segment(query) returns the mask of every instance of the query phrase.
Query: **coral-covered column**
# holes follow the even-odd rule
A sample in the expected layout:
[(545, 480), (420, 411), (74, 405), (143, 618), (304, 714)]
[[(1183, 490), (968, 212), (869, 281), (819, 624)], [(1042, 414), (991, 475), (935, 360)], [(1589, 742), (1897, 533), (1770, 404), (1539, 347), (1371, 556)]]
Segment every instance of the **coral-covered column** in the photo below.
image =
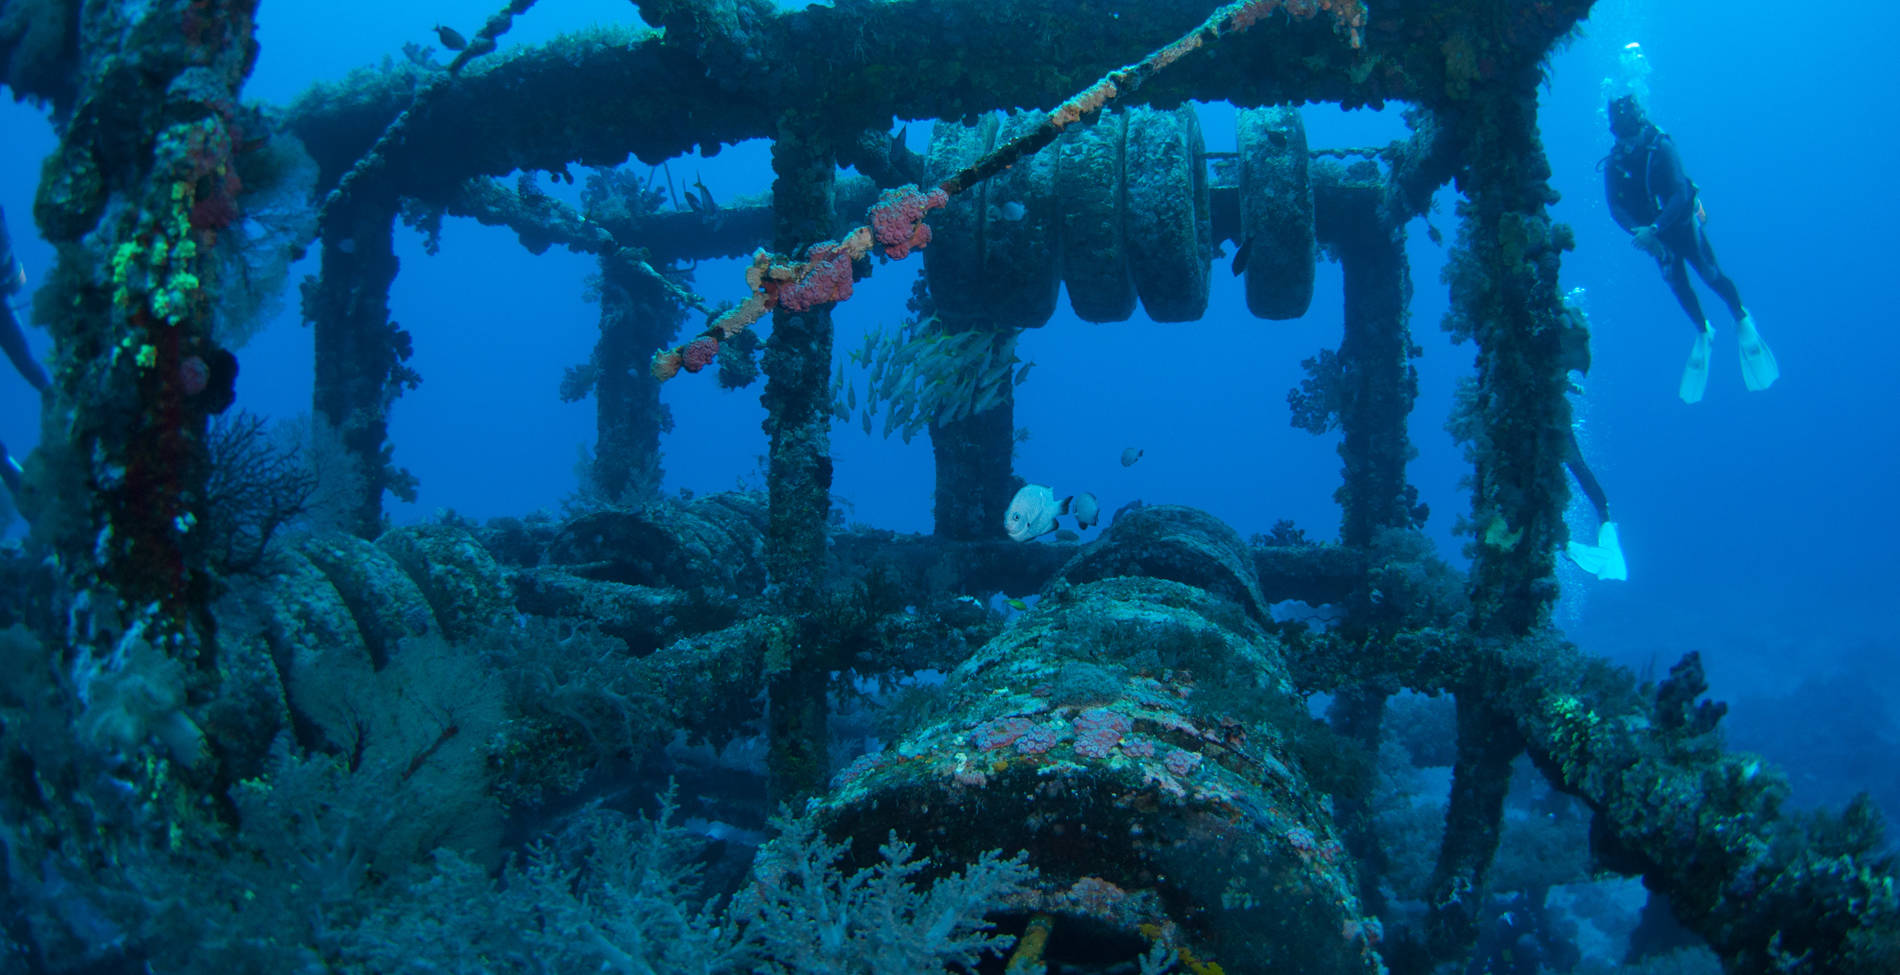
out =
[(388, 441), (388, 409), (394, 399), (420, 379), (405, 363), (412, 351), (409, 335), (388, 318), (388, 293), (399, 266), (393, 251), (395, 199), (361, 190), (344, 203), (328, 209), (321, 230), (321, 276), (304, 284), (303, 313), (315, 332), (314, 410), (317, 420), (330, 426), (359, 476), (342, 479), (351, 491), (349, 529), (362, 537), (373, 537), (382, 530), (382, 496), (387, 490), (406, 500), (414, 500), (414, 478), (391, 463), (392, 449)]
[[(1341, 261), (1344, 277), (1344, 327), (1335, 379), (1344, 479), (1337, 496), (1342, 508), (1341, 543), (1352, 548), (1369, 551), (1380, 532), (1419, 524), (1424, 512), (1406, 478), (1406, 466), (1415, 452), (1408, 435), (1409, 415), (1417, 395), (1417, 373), (1410, 360), (1418, 353), (1407, 328), (1412, 287), (1404, 249), (1406, 212), (1389, 215), (1383, 203), (1392, 190), (1375, 165), (1365, 162), (1349, 168), (1325, 162), (1312, 165), (1317, 237)], [(1362, 797), (1348, 796), (1337, 799), (1336, 810), (1343, 840), (1360, 864), (1359, 892), (1371, 910), (1382, 907), (1381, 879), (1385, 864), (1384, 850), (1373, 830), (1374, 809)], [(1336, 729), (1376, 753), (1390, 687), (1377, 681), (1340, 687), (1328, 714)], [(1371, 584), (1355, 590), (1341, 631), (1362, 643), (1388, 638), (1396, 622), (1388, 617), (1404, 608), (1373, 601)]]
[(1432, 958), (1442, 961), (1466, 955), (1476, 940), (1479, 915), (1484, 899), (1484, 879), (1501, 840), (1503, 808), (1510, 784), (1510, 767), (1523, 747), (1510, 714), (1492, 703), (1489, 693), (1467, 686), (1456, 691), (1457, 745), (1444, 834), (1431, 882), (1425, 941)]
[[(1551, 221), (1545, 208), (1556, 199), (1536, 127), (1534, 74), (1528, 69), (1517, 89), (1493, 88), (1468, 108), (1460, 240), (1446, 271), (1453, 303), (1446, 327), (1477, 340), (1477, 384), (1461, 423), (1475, 432), (1470, 448), (1474, 469), (1471, 617), (1481, 648), (1519, 639), (1547, 627), (1554, 593), (1554, 549), (1563, 539), (1562, 508), (1567, 497), (1561, 467), (1570, 419), (1558, 339), (1563, 318), (1557, 284), (1561, 252), (1572, 246), (1569, 230)], [(1458, 748), (1444, 840), (1432, 879), (1427, 941), (1432, 957), (1442, 961), (1461, 955), (1475, 940), (1486, 872), (1497, 850), (1511, 761), (1523, 746), (1510, 714), (1495, 706), (1502, 670), (1491, 650), (1483, 650), (1454, 688), (1458, 706)]]
[(671, 417), (659, 396), (659, 382), (648, 367), (651, 350), (672, 341), (685, 315), (649, 272), (644, 274), (626, 256), (615, 254), (601, 257), (601, 305), (600, 336), (593, 355), (597, 412), (597, 441), (592, 469), (593, 485), (604, 499), (637, 503), (657, 499), (661, 482), (660, 435), (671, 427)]
[(1574, 245), (1571, 231), (1551, 220), (1545, 208), (1557, 199), (1537, 131), (1533, 87), (1516, 92), (1501, 90), (1473, 106), (1463, 173), (1460, 239), (1447, 270), (1453, 305), (1446, 324), (1456, 335), (1476, 338), (1478, 383), (1469, 418), (1480, 434), (1472, 449), (1475, 474), (1471, 521), (1476, 536), (1471, 586), (1475, 626), (1488, 635), (1522, 635), (1545, 624), (1557, 591), (1553, 577), (1555, 550), (1564, 539), (1562, 512), (1568, 494), (1562, 470), (1570, 416), (1559, 343), (1563, 320), (1558, 282), (1560, 254)]
[(1339, 351), (1338, 404), (1344, 479), (1339, 498), (1342, 508), (1341, 543), (1351, 547), (1368, 547), (1381, 530), (1410, 526), (1419, 520), (1417, 493), (1406, 481), (1406, 467), (1414, 452), (1406, 427), (1417, 392), (1417, 373), (1410, 361), (1417, 353), (1408, 329), (1411, 282), (1405, 255), (1403, 226), (1386, 223), (1380, 205), (1386, 187), (1375, 171), (1363, 179), (1331, 167), (1315, 168), (1324, 177), (1315, 180), (1320, 238), (1339, 259), (1344, 275), (1344, 333)]
[[(1011, 470), (1014, 442), (1014, 386), (1007, 378), (1002, 382), (996, 403), (987, 409), (947, 423), (932, 423), (929, 429), (935, 466), (934, 531), (938, 537), (960, 541), (1002, 538), (1005, 512), (1021, 480)], [(993, 340), (1001, 345), (1008, 332), (995, 333)]]
[[(773, 314), (773, 329), (762, 361), (767, 380), (763, 400), (767, 410), (769, 515), (767, 538), (768, 569), (782, 612), (804, 623), (768, 659), (769, 743), (768, 766), (774, 793), (779, 800), (817, 793), (826, 782), (826, 689), (830, 667), (827, 643), (813, 615), (822, 601), (832, 463), (829, 454), (830, 411), (829, 380), (833, 340), (830, 302), (823, 302), (795, 311), (781, 305)], [(776, 253), (791, 254), (830, 236), (835, 178), (833, 156), (788, 120), (783, 120), (773, 150)]]
[(58, 249), (58, 261), (41, 301), (56, 344), (53, 403), (44, 418), (44, 453), (27, 500), (37, 531), (57, 548), (76, 589), (102, 586), (128, 604), (155, 611), (157, 633), (178, 636), (208, 600), (211, 588), (198, 510), (209, 466), (203, 440), (207, 414), (228, 405), (233, 361), (211, 336), (218, 267), (212, 256), (218, 233), (238, 219), (236, 155), (264, 130), (237, 102), (255, 57), (254, 0), (158, 0), (152, 3), (87, 3), (78, 41), (78, 106), (62, 133), (61, 145), (46, 165), (34, 211), (42, 232)]

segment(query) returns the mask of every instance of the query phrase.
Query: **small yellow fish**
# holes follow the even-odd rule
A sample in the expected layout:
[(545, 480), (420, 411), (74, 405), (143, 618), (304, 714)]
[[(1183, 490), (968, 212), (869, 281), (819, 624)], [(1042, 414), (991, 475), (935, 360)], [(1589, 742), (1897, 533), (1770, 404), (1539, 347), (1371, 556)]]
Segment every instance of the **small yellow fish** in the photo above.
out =
[(1010, 608), (1019, 612), (1027, 612), (1029, 608), (1026, 602), (1019, 598), (1013, 598), (1006, 599), (1006, 603)]
[(1525, 533), (1521, 527), (1511, 531), (1502, 515), (1495, 515), (1485, 530), (1484, 541), (1488, 546), (1507, 551), (1515, 549)]
[(1006, 387), (998, 385), (986, 388), (976, 399), (971, 408), (971, 413), (981, 413), (986, 412), (1000, 404), (1003, 391)]

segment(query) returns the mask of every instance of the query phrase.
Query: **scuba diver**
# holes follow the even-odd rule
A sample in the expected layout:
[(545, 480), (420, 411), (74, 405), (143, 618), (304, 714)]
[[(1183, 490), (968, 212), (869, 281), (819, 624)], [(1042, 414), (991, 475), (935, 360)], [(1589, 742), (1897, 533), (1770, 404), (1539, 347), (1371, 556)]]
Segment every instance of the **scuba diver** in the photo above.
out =
[[(5, 222), (4, 210), (0, 210), (0, 346), (21, 376), (43, 395), (49, 389), (50, 381), (45, 371), (32, 356), (20, 321), (9, 302), (13, 296), (25, 288), (26, 277), (24, 268), (14, 253)], [(22, 469), (4, 445), (0, 442), (0, 480), (16, 497), (21, 487)]]
[(1743, 379), (1748, 390), (1766, 390), (1780, 375), (1775, 358), (1757, 331), (1733, 281), (1720, 269), (1706, 234), (1707, 215), (1698, 198), (1696, 185), (1688, 178), (1672, 139), (1648, 120), (1635, 95), (1625, 95), (1609, 101), (1608, 117), (1615, 144), (1605, 163), (1606, 190), (1612, 216), (1622, 228), (1633, 235), (1635, 246), (1657, 259), (1666, 282), (1699, 331), (1681, 379), (1679, 395), (1687, 403), (1699, 402), (1705, 392), (1714, 333), (1689, 282), (1685, 265), (1692, 265), (1705, 283), (1721, 297), (1737, 324)]
[[(1599, 518), (1599, 526), (1596, 545), (1588, 545), (1574, 540), (1567, 542), (1566, 553), (1580, 568), (1602, 580), (1627, 580), (1627, 564), (1621, 548), (1617, 525), (1612, 519), (1606, 493), (1584, 460), (1574, 422), (1567, 431), (1568, 439), (1565, 463)], [(1565, 324), (1560, 338), (1564, 369), (1586, 376), (1591, 366), (1587, 315), (1579, 302), (1581, 289), (1577, 289), (1564, 299)], [(1570, 387), (1577, 393), (1582, 388), (1573, 382)]]

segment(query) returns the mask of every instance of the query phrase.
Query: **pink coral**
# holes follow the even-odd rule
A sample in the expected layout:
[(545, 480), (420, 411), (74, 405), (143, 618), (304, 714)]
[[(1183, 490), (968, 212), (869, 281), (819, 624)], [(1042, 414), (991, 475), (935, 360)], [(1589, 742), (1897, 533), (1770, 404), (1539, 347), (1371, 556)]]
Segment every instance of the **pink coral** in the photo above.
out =
[(1175, 749), (1166, 756), (1164, 764), (1168, 771), (1174, 775), (1182, 777), (1186, 777), (1196, 770), (1202, 764), (1203, 758), (1199, 754), (1179, 749)]
[(881, 751), (860, 755), (834, 777), (832, 784), (834, 788), (843, 788), (862, 778), (867, 774), (888, 764), (888, 756)]
[(194, 396), (201, 392), (208, 386), (210, 374), (209, 367), (201, 357), (193, 355), (181, 361), (178, 368), (178, 375), (182, 388), (187, 396)]
[(1132, 729), (1132, 720), (1126, 715), (1104, 708), (1094, 708), (1083, 712), (1074, 720), (1073, 725), (1076, 736), (1074, 747), (1078, 754), (1092, 758), (1103, 758), (1110, 754), (1128, 731)]
[(1036, 725), (1024, 732), (1015, 742), (1016, 751), (1026, 755), (1045, 753), (1055, 746), (1059, 739), (1055, 730), (1043, 725)]
[(776, 292), (777, 304), (793, 311), (803, 311), (819, 304), (846, 300), (853, 294), (853, 278), (852, 257), (847, 247), (839, 242), (827, 242), (812, 247), (808, 265), (794, 281), (777, 284)]
[(925, 193), (912, 183), (901, 187), (885, 190), (870, 211), (871, 223), (878, 243), (883, 247), (885, 256), (891, 259), (902, 259), (913, 249), (924, 246), (931, 240), (931, 229), (922, 222), (926, 211), (947, 205), (948, 195), (940, 188)]
[(718, 340), (708, 336), (701, 336), (685, 346), (681, 351), (681, 364), (687, 372), (697, 372), (715, 361), (720, 346)]
[(1010, 717), (987, 721), (977, 727), (974, 734), (976, 747), (986, 751), (997, 749), (1014, 743), (1034, 727), (1033, 723), (1023, 717)]

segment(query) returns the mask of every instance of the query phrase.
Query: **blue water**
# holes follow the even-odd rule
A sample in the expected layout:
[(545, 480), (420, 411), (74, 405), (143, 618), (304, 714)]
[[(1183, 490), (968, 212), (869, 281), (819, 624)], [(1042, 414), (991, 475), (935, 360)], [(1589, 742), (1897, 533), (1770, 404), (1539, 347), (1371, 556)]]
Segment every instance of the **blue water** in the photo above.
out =
[[(1900, 31), (1900, 7), (1872, 3), (1795, 30), (1786, 4), (1702, 0), (1603, 2), (1585, 35), (1554, 58), (1541, 118), (1562, 220), (1575, 228), (1579, 248), (1564, 261), (1564, 286), (1586, 288), (1595, 325), (1595, 365), (1583, 404), (1588, 457), (1610, 494), (1631, 568), (1629, 582), (1601, 583), (1566, 569), (1562, 619), (1584, 647), (1642, 667), (1700, 649), (1721, 695), (1743, 700), (1781, 695), (1817, 674), (1846, 673), (1880, 705), (1895, 697), (1897, 641), (1887, 608), (1899, 583), (1899, 421), (1892, 407), (1900, 340), (1888, 285), (1900, 208), (1885, 182), (1895, 152), (1887, 45)], [(1290, 517), (1317, 538), (1335, 534), (1336, 442), (1290, 428), (1283, 396), (1301, 377), (1299, 361), (1339, 341), (1338, 266), (1322, 264), (1314, 310), (1300, 322), (1258, 322), (1243, 311), (1238, 280), (1218, 272), (1210, 314), (1198, 325), (1084, 324), (1064, 312), (1022, 340), (1019, 353), (1038, 365), (1019, 395), (1016, 418), (1032, 435), (1019, 451), (1017, 472), (1064, 492), (1093, 490), (1109, 511), (1132, 499), (1204, 506), (1248, 535)], [(397, 462), (421, 476), (420, 502), (389, 509), (404, 522), (448, 509), (478, 518), (552, 508), (575, 489), (575, 459), (592, 438), (593, 403), (561, 404), (555, 394), (563, 369), (588, 358), (598, 315), (580, 296), (592, 260), (560, 251), (531, 257), (506, 232), (449, 219), (438, 258), (425, 257), (416, 233), (400, 229), (392, 316), (414, 334), (422, 383), (392, 413)], [(1653, 68), (1651, 116), (1674, 136), (1710, 210), (1709, 235), (1781, 363), (1783, 379), (1768, 392), (1743, 391), (1732, 332), (1711, 295), (1720, 335), (1707, 399), (1689, 407), (1675, 393), (1693, 333), (1654, 269), (1607, 217), (1595, 164), (1608, 150), (1599, 89), (1628, 41), (1640, 41)], [(340, 0), (322, 4), (265, 4), (258, 21), (263, 53), (246, 95), (282, 105), (309, 84), (394, 55), (439, 19), (472, 34), (494, 0), (442, 0), (411, 16), (386, 3)], [(1453, 348), (1437, 327), (1447, 300), (1437, 276), (1446, 254), (1414, 223), (1409, 244), (1422, 392), (1412, 428), (1420, 453), (1410, 472), (1433, 511), (1428, 530), (1456, 560), (1452, 522), (1469, 504), (1457, 485), (1466, 465), (1441, 428), (1456, 380), (1470, 371), (1471, 348)], [(666, 385), (677, 426), (664, 445), (668, 486), (702, 492), (756, 483), (764, 445), (756, 390), (722, 394), (704, 374)], [(834, 433), (838, 492), (852, 520), (901, 530), (929, 530), (929, 445), (870, 438), (844, 423)], [(294, 290), (275, 324), (241, 350), (240, 406), (285, 418), (309, 411), (311, 334), (296, 321)], [(52, 260), (30, 225), (32, 187), (54, 136), (38, 110), (0, 105), (0, 197), (35, 283)], [(841, 349), (872, 325), (896, 321), (919, 260), (882, 266), (836, 314)], [(676, 179), (698, 173), (722, 200), (766, 189), (770, 176), (764, 144), (673, 163)], [(533, 9), (504, 40), (510, 46), (635, 16), (623, 0), (570, 0)], [(1366, 145), (1404, 134), (1395, 109), (1382, 114), (1306, 108), (1313, 146)], [(22, 382), (0, 382), (0, 437), (21, 454), (38, 439), (37, 402)], [(697, 289), (715, 301), (743, 294), (736, 263), (702, 262)], [(1231, 108), (1202, 106), (1210, 148), (1232, 147)], [(1444, 191), (1433, 222), (1452, 239), (1454, 196)], [(1896, 789), (1891, 765), (1869, 765), (1864, 784)], [(1769, 731), (1742, 706), (1734, 719), (1759, 742)], [(1132, 469), (1117, 460), (1126, 445), (1147, 450)]]

